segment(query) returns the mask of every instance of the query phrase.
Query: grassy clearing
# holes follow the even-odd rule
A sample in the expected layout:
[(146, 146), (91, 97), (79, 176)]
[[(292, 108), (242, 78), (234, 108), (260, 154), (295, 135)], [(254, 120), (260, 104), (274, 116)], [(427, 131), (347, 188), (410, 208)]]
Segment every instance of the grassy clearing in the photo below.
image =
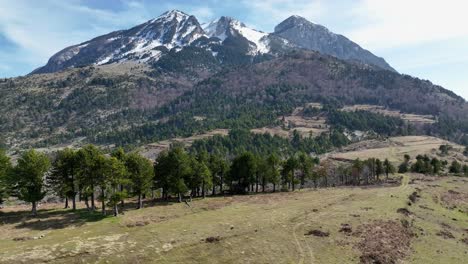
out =
[[(450, 190), (468, 194), (468, 182), (462, 178), (443, 178), (432, 181), (413, 180), (410, 185), (406, 176), (403, 184), (398, 187), (336, 188), (245, 196), (209, 198), (192, 202), (190, 207), (184, 204), (170, 203), (153, 205), (149, 202), (144, 210), (128, 210), (125, 215), (117, 218), (111, 217), (102, 218), (99, 214), (91, 214), (83, 210), (75, 215), (61, 209), (42, 210), (38, 219), (29, 218), (26, 212), (5, 212), (0, 215), (0, 263), (24, 263), (28, 262), (71, 263), (93, 262), (102, 263), (324, 263), (359, 263), (362, 253), (358, 246), (363, 237), (353, 234), (362, 226), (378, 220), (399, 222), (406, 219), (416, 236), (411, 238), (411, 250), (403, 261), (414, 263), (462, 263), (467, 257), (467, 245), (460, 241), (468, 236), (468, 215), (443, 203), (439, 197)], [(417, 190), (420, 197), (417, 202), (408, 207), (408, 196)], [(325, 237), (307, 235), (312, 229), (330, 233)], [(436, 234), (446, 228), (455, 238), (445, 238)], [(350, 225), (352, 233), (340, 232), (343, 224)], [(400, 208), (405, 208), (411, 213), (407, 216), (396, 211)], [(22, 241), (13, 240), (27, 238)]]
[(398, 117), (411, 123), (418, 124), (432, 124), (436, 122), (434, 116), (428, 115), (419, 115), (415, 114), (401, 113), (400, 111), (387, 109), (385, 107), (376, 105), (353, 105), (351, 106), (346, 106), (341, 109), (344, 111), (351, 111), (349, 112), (360, 110), (367, 111), (388, 116)]
[[(339, 152), (328, 154), (326, 156), (337, 159), (352, 160), (359, 158), (363, 160), (370, 158), (378, 158), (383, 159), (388, 158), (391, 162), (398, 163), (402, 162), (405, 154), (409, 154), (413, 158), (420, 154), (422, 155), (426, 154), (430, 156), (437, 156), (438, 158), (450, 161), (456, 159), (456, 160), (466, 162), (468, 158), (463, 155), (463, 147), (454, 143), (437, 138), (428, 136), (404, 136), (402, 137), (393, 137), (383, 141), (372, 140), (359, 142), (346, 147)], [(454, 147), (447, 156), (440, 156), (439, 147), (444, 144), (449, 144)]]

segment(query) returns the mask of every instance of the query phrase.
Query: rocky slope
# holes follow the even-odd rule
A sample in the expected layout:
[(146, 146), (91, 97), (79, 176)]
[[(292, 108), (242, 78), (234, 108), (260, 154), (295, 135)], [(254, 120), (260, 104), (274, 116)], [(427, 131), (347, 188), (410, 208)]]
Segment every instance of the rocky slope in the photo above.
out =
[(32, 73), (48, 73), (55, 72), (70, 68), (94, 65), (99, 65), (132, 61), (140, 63), (154, 63), (171, 52), (177, 52), (189, 47), (197, 47), (211, 53), (212, 58), (223, 64), (230, 65), (248, 63), (279, 55), (294, 49), (302, 49), (318, 51), (338, 58), (376, 66), (388, 70), (394, 70), (383, 59), (378, 57), (342, 36), (330, 32), (326, 28), (312, 23), (303, 18), (296, 16), (292, 16), (278, 25), (273, 33), (265, 33), (248, 27), (243, 23), (232, 18), (224, 16), (210, 23), (201, 25), (196, 17), (173, 9), (156, 18), (127, 30), (116, 31), (64, 49), (51, 57), (46, 65), (33, 71)]

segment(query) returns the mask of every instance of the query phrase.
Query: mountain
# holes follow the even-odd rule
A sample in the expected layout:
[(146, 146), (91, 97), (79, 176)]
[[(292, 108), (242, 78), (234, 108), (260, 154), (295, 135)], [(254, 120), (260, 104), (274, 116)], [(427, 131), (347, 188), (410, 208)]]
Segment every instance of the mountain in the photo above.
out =
[(223, 16), (222, 17), (208, 24), (204, 28), (205, 32), (207, 36), (217, 38), (224, 42), (227, 39), (237, 39), (235, 38), (246, 40), (249, 42), (248, 54), (255, 55), (269, 52), (268, 38), (268, 34), (263, 32), (248, 28), (245, 24), (232, 18)]
[[(193, 55), (200, 51), (194, 51), (184, 55), (188, 51), (172, 52), (158, 62), (168, 66), (163, 68), (158, 64), (151, 65), (128, 62), (68, 69), (51, 74), (35, 74), (23, 77), (0, 80), (0, 134), (9, 148), (20, 149), (31, 147), (44, 147), (75, 142), (90, 142), (110, 146), (117, 144), (129, 147), (176, 137), (185, 137), (219, 128), (227, 129), (238, 128), (260, 128), (278, 125), (278, 118), (292, 113), (294, 109), (312, 103), (320, 103), (337, 107), (345, 105), (365, 104), (378, 105), (404, 113), (435, 116), (436, 123), (430, 123), (408, 133), (436, 135), (459, 141), (465, 138), (468, 131), (468, 103), (452, 92), (429, 82), (408, 76), (342, 60), (316, 52), (296, 51), (267, 60), (239, 67), (205, 68), (208, 63)], [(175, 64), (184, 70), (164, 70)]]
[(201, 25), (196, 17), (177, 10), (173, 10), (164, 13), (160, 16), (147, 22), (127, 30), (116, 31), (64, 49), (51, 57), (46, 65), (35, 70), (33, 74), (57, 72), (69, 68), (125, 62), (129, 61), (152, 64), (169, 54), (173, 57), (174, 53), (189, 48), (190, 52), (209, 52), (212, 58), (204, 58), (210, 60), (214, 60), (223, 65), (237, 65), (270, 59), (276, 56), (287, 53), (295, 49), (303, 49), (316, 51), (347, 60), (379, 67), (388, 70), (394, 70), (384, 60), (363, 49), (356, 44), (342, 36), (332, 33), (322, 26), (316, 25), (299, 16), (292, 16), (279, 24), (273, 33), (265, 33), (248, 27), (243, 23), (232, 18), (223, 16), (209, 23)]
[[(321, 43), (329, 43), (330, 53), (355, 44), (299, 17), (289, 18), (275, 28), (275, 32), (270, 34), (251, 29), (241, 22), (225, 16), (206, 24), (200, 24), (196, 18), (179, 11), (169, 11), (159, 17), (129, 30), (117, 31), (65, 49), (52, 57), (47, 65), (26, 76), (0, 80), (0, 144), (18, 150), (30, 147), (45, 147), (80, 142), (90, 142), (110, 146), (117, 144), (132, 147), (156, 141), (178, 137), (186, 137), (216, 129), (277, 127), (279, 118), (289, 115), (297, 108), (316, 102), (337, 109), (345, 105), (368, 104), (406, 114), (431, 115), (431, 122), (394, 132), (398, 134), (425, 134), (441, 136), (460, 142), (468, 140), (468, 103), (452, 92), (428, 81), (401, 74), (384, 65), (380, 67), (351, 56), (339, 59), (338, 52), (331, 56), (325, 51), (314, 51), (299, 47), (303, 41), (315, 34)], [(360, 49), (354, 46), (355, 57)], [(328, 47), (316, 44), (319, 49)]]
[(384, 59), (376, 56), (367, 50), (363, 49), (357, 44), (345, 37), (331, 32), (325, 27), (310, 22), (304, 18), (299, 16), (291, 16), (275, 27), (273, 34), (281, 37), (285, 39), (296, 46), (304, 49), (317, 51), (321, 53), (333, 56), (341, 59), (353, 61), (354, 60), (363, 63), (377, 66), (383, 69), (395, 71)]
[(52, 56), (46, 65), (34, 71), (33, 73), (47, 73), (54, 72), (69, 68), (87, 65), (101, 65), (110, 63), (127, 61), (150, 62), (159, 59), (165, 50), (183, 47), (188, 45), (205, 34), (196, 18), (176, 10), (166, 12), (157, 18), (127, 30), (117, 31), (101, 36), (80, 44), (69, 47)]

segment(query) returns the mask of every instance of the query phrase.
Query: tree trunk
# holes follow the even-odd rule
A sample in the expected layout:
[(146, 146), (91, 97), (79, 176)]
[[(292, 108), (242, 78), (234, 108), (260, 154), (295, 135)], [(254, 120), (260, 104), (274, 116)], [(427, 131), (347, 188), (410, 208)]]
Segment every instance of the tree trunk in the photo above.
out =
[(258, 193), (259, 181), (259, 177), (257, 172), (256, 179), (256, 183), (254, 184), (256, 184), (255, 188), (255, 192)]
[(33, 216), (37, 216), (37, 202), (35, 201), (33, 202), (32, 203), (32, 214)]
[(221, 175), (220, 180), (220, 193), (223, 194), (223, 178)]
[(216, 194), (215, 190), (216, 186), (217, 185), (213, 184), (212, 189), (212, 196), (215, 196)]
[(92, 189), (91, 196), (91, 210), (95, 211), (94, 210), (96, 209), (95, 204), (94, 190), (94, 186), (92, 186), (91, 189)]
[(206, 193), (205, 190), (205, 180), (203, 180), (202, 183), (202, 194), (203, 198), (206, 198), (205, 193)]
[(266, 192), (265, 191), (266, 180), (265, 177), (263, 177), (262, 182), (262, 192)]
[[(120, 203), (120, 205), (123, 212), (124, 206), (124, 199), (122, 199)], [(123, 192), (124, 190), (124, 186), (122, 185), (120, 185), (120, 191)]]
[(142, 202), (142, 194), (140, 194), (142, 193), (138, 194), (138, 204), (137, 209), (141, 209), (143, 207)]
[(178, 198), (180, 204), (182, 201), (182, 194), (180, 193), (178, 193)]
[(104, 215), (106, 215), (105, 200), (105, 190), (102, 190), (101, 193), (101, 197), (102, 195), (101, 199), (102, 215), (106, 216)]
[(76, 192), (72, 198), (72, 210), (75, 211), (76, 209)]
[(90, 211), (89, 201), (88, 200), (88, 196), (86, 196), (85, 199), (85, 204), (88, 211)]
[(113, 207), (114, 215), (114, 216), (118, 216), (119, 212), (118, 211), (118, 205), (116, 202)]
[(274, 182), (273, 187), (273, 192), (276, 192), (276, 184)]
[(64, 209), (68, 209), (69, 207), (68, 201), (68, 197), (66, 197), (65, 200), (65, 204)]

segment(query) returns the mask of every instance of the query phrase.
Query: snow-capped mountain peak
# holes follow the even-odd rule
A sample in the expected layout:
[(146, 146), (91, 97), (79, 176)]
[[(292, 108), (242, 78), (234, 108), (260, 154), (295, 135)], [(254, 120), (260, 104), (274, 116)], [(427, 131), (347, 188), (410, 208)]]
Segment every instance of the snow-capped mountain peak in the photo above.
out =
[(362, 62), (366, 64), (376, 65), (384, 69), (393, 70), (384, 60), (363, 49), (358, 45), (340, 35), (334, 34), (324, 27), (310, 22), (301, 16), (292, 16), (275, 27), (275, 31), (269, 34), (250, 28), (243, 23), (233, 18), (224, 16), (202, 26), (195, 17), (178, 10), (170, 10), (155, 18), (129, 29), (116, 31), (64, 49), (51, 57), (46, 65), (32, 72), (35, 73), (46, 73), (59, 71), (64, 69), (88, 65), (98, 65), (131, 61), (146, 63), (154, 63), (171, 51), (179, 52), (189, 46), (208, 51), (221, 63), (254, 61), (251, 59), (257, 55), (268, 54), (273, 56), (295, 49), (313, 50), (347, 60)]
[(223, 16), (203, 26), (205, 32), (207, 36), (211, 37), (215, 37), (223, 41), (229, 37), (242, 37), (246, 39), (250, 42), (250, 54), (262, 53), (266, 53), (269, 51), (268, 42), (267, 38), (268, 34), (248, 27), (243, 23), (237, 20), (230, 17)]

